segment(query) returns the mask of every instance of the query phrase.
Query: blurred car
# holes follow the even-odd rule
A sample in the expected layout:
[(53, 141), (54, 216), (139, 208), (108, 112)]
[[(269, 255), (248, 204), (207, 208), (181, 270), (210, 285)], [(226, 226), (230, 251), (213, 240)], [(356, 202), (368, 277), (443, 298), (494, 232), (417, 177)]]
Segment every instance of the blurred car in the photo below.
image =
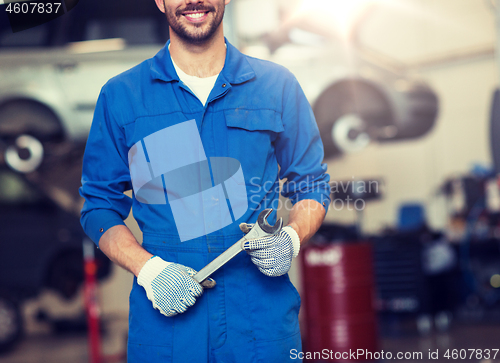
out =
[[(81, 2), (71, 11), (52, 21), (24, 31), (12, 33), (5, 11), (0, 12), (0, 115), (0, 147), (6, 155), (5, 162), (24, 172), (34, 170), (45, 160), (57, 151), (62, 142), (83, 143), (87, 138), (93, 112), (100, 89), (107, 80), (155, 54), (168, 38), (168, 29), (163, 14), (158, 11), (154, 2), (127, 1), (127, 7), (115, 0), (105, 1), (86, 0)], [(32, 136), (23, 143), (17, 139), (21, 135)]]
[[(45, 288), (54, 290), (66, 298), (74, 297), (83, 280), (83, 265), (82, 242), (85, 237), (76, 211), (79, 206), (78, 188), (80, 180), (82, 154), (100, 87), (111, 77), (154, 55), (168, 38), (168, 32), (154, 4), (154, 15), (150, 17), (152, 8), (138, 2), (122, 13), (116, 12), (111, 17), (107, 2), (83, 1), (77, 8), (56, 20), (22, 32), (13, 33), (2, 10), (0, 17), (0, 240), (0, 352), (10, 349), (21, 337), (23, 328), (20, 306), (25, 299), (35, 297)], [(98, 279), (109, 275), (111, 263), (97, 248), (95, 252), (98, 263)]]

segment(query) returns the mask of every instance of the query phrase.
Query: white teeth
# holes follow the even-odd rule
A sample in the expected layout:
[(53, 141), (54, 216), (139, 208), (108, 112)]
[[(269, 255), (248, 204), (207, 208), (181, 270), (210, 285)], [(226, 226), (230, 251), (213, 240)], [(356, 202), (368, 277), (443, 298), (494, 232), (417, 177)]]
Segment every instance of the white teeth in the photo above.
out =
[(192, 18), (197, 19), (195, 18), (200, 18), (206, 14), (204, 13), (190, 13), (192, 14), (188, 14), (185, 16)]

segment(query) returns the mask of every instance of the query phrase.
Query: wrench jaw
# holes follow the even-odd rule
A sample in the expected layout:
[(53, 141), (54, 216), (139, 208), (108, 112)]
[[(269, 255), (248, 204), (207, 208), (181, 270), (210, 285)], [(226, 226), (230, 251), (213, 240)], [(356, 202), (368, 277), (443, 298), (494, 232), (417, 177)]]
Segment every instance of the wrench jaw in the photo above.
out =
[(281, 230), (283, 222), (281, 218), (276, 222), (274, 226), (272, 226), (268, 223), (267, 218), (271, 213), (273, 209), (266, 209), (260, 213), (257, 222), (253, 226), (250, 231), (246, 234), (242, 240), (242, 246), (245, 241), (252, 239), (264, 237), (273, 235), (277, 234)]
[(266, 209), (260, 213), (258, 217), (258, 222), (257, 220), (256, 226), (258, 225), (262, 231), (264, 231), (266, 234), (273, 235), (277, 233), (281, 230), (283, 221), (281, 217), (272, 227), (269, 223), (268, 224), (267, 217), (271, 214), (272, 210), (273, 209)]

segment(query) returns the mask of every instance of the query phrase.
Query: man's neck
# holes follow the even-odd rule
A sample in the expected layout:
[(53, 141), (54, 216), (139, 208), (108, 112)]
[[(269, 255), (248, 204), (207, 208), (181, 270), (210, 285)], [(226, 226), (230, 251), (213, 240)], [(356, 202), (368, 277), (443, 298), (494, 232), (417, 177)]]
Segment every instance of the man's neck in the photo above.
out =
[(222, 30), (220, 26), (220, 31), (211, 39), (205, 43), (200, 45), (189, 43), (178, 37), (175, 33), (171, 32), (170, 46), (169, 50), (172, 58), (178, 67), (188, 75), (196, 76), (202, 78), (213, 76), (220, 73), (224, 65), (226, 53), (226, 48)]

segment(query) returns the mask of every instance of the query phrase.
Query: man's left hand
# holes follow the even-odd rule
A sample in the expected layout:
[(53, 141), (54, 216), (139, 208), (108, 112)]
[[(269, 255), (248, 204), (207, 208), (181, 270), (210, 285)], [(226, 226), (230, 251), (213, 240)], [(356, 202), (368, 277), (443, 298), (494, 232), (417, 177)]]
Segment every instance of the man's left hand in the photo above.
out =
[[(285, 226), (280, 232), (275, 235), (250, 240), (244, 243), (244, 248), (251, 257), (252, 261), (262, 273), (268, 276), (280, 276), (285, 274), (290, 270), (292, 259), (298, 255), (300, 248), (300, 240), (296, 231), (291, 226)], [(243, 232), (247, 233), (249, 229), (247, 224), (243, 224), (239, 226)]]

